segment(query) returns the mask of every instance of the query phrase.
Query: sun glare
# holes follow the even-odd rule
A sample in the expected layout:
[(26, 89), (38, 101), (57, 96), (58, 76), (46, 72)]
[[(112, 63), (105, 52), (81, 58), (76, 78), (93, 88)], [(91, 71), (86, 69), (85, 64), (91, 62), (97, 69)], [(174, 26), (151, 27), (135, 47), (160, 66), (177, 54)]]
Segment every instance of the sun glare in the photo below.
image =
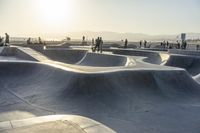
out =
[(44, 21), (45, 24), (51, 25), (53, 26), (58, 25), (69, 22), (72, 18), (74, 14), (72, 8), (73, 8), (73, 4), (72, 0), (37, 0), (37, 6), (38, 8), (37, 13), (42, 21)]

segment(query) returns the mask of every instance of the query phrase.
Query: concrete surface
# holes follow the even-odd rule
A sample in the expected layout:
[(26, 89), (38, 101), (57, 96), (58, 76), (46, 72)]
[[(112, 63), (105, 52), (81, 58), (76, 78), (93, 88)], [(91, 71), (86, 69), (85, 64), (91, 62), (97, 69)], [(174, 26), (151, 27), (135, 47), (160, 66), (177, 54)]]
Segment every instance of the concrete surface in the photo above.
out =
[(93, 53), (88, 53), (84, 56), (86, 57), (81, 58), (83, 59), (81, 60), (76, 64), (86, 66), (92, 66), (107, 67), (123, 66), (125, 66), (127, 63), (127, 57), (123, 56), (115, 55), (97, 54)]
[(26, 132), (33, 133), (42, 133), (46, 132), (55, 133), (92, 133), (101, 132), (110, 133), (114, 133), (114, 131), (100, 123), (85, 117), (72, 115), (51, 115), (49, 116), (37, 117), (19, 120), (15, 120), (11, 121), (0, 122), (0, 132), (5, 133), (28, 133)]
[(174, 54), (178, 54), (187, 55), (196, 56), (200, 56), (200, 51), (192, 50), (182, 50), (172, 49), (168, 51), (169, 53)]
[[(85, 66), (64, 63), (60, 62), (52, 61), (47, 57), (39, 53), (27, 48), (20, 48), (16, 48), (31, 57), (38, 61), (27, 61), (0, 61), (0, 122), (0, 127), (8, 127), (2, 132), (24, 132), (30, 129), (33, 131), (41, 131), (40, 129), (54, 124), (51, 122), (42, 123), (41, 126), (37, 125), (29, 126), (17, 129), (10, 129), (11, 125), (7, 122), (11, 121), (21, 120), (29, 118), (36, 118), (42, 116), (59, 114), (64, 114), (77, 116), (83, 116), (102, 124), (101, 126), (120, 133), (139, 133), (143, 132), (154, 133), (175, 133), (179, 132), (186, 133), (199, 133), (200, 129), (200, 118), (199, 114), (200, 110), (200, 84), (199, 82), (198, 59), (187, 56), (186, 64), (182, 56), (173, 56), (164, 52), (158, 52), (146, 51), (149, 53), (144, 53), (140, 51), (141, 55), (139, 54), (134, 55), (135, 51), (129, 50), (127, 56), (108, 55), (104, 54), (95, 57), (98, 63), (99, 56), (112, 57), (109, 63), (113, 60), (114, 67), (106, 67), (107, 62), (103, 63), (103, 57), (100, 64), (105, 66), (93, 67), (90, 63), (95, 64), (95, 59), (90, 59), (86, 57)], [(124, 65), (128, 63), (124, 63), (116, 66), (115, 57), (125, 58), (130, 61), (135, 65)], [(57, 122), (58, 126), (57, 131), (67, 128), (71, 129), (69, 125), (62, 126), (63, 122)], [(105, 132), (91, 129), (87, 132)], [(152, 62), (150, 61), (145, 62), (146, 58), (151, 58)], [(117, 49), (115, 53), (121, 54)], [(180, 57), (181, 62), (176, 61)], [(169, 64), (169, 66), (165, 66), (165, 62)], [(188, 65), (186, 70), (183, 66)], [(187, 64), (191, 61), (194, 61), (189, 65)], [(172, 67), (176, 64), (178, 67)]]
[(187, 70), (192, 76), (196, 76), (196, 75), (200, 74), (200, 55), (199, 57), (195, 56), (178, 55), (177, 55), (170, 55), (169, 59), (168, 60), (165, 65), (170, 66), (183, 68)]

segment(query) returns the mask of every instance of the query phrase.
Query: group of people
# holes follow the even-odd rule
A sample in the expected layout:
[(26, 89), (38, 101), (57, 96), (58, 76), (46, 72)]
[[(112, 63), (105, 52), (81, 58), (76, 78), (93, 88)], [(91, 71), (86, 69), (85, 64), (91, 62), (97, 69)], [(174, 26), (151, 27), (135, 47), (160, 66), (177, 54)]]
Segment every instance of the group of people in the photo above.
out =
[(165, 49), (174, 49), (172, 48), (181, 49), (186, 49), (187, 47), (187, 42), (186, 41), (182, 41), (182, 42), (181, 44), (178, 40), (176, 43), (177, 44), (171, 43), (168, 42), (168, 41), (164, 41), (160, 43), (160, 46), (164, 48)]
[[(41, 37), (38, 37), (38, 42), (33, 44), (41, 44), (45, 45), (45, 43), (46, 42), (42, 41)], [(34, 43), (30, 40), (33, 40), (29, 37), (27, 40), (27, 44), (32, 44)]]
[(181, 47), (182, 49), (186, 49), (187, 47), (187, 42), (185, 41), (183, 41)]
[(164, 41), (160, 43), (161, 47), (166, 48), (170, 47), (169, 46), (169, 42), (164, 40)]
[(102, 37), (98, 37), (98, 38), (94, 40), (93, 38), (92, 41), (92, 51), (95, 52), (97, 51), (98, 52), (102, 53), (102, 48), (103, 42)]
[(0, 46), (9, 46), (10, 40), (10, 38), (8, 34), (6, 32), (5, 35), (5, 41), (4, 38), (0, 36)]

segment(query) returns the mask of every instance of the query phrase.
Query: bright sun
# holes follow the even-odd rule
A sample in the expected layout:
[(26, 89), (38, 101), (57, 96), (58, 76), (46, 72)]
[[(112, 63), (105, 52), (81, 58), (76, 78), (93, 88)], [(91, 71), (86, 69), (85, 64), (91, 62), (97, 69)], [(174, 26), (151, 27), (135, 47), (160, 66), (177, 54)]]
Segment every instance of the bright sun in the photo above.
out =
[(72, 9), (73, 8), (73, 4), (72, 0), (37, 0), (37, 3), (38, 11), (37, 11), (39, 15), (41, 20), (46, 22), (45, 23), (45, 24), (52, 25), (57, 25), (68, 22), (72, 18), (73, 14)]

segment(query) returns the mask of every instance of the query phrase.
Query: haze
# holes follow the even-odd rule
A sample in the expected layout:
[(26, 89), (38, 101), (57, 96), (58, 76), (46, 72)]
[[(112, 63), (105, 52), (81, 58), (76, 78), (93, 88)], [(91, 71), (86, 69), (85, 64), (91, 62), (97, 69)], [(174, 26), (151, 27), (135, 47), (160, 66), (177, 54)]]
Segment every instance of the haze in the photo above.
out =
[(15, 36), (34, 36), (46, 34), (56, 34), (63, 35), (68, 32), (93, 31), (109, 31), (123, 33), (143, 33), (152, 35), (165, 34), (175, 34), (183, 32), (200, 32), (200, 26), (199, 28), (200, 18), (200, 0), (0, 0), (0, 34), (7, 32)]

